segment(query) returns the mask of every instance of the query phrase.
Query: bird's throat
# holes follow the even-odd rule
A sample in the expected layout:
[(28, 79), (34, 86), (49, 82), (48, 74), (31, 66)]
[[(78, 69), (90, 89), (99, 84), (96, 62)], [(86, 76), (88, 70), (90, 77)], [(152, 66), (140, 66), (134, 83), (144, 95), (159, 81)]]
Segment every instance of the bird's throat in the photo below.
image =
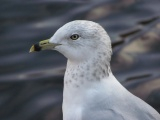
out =
[(102, 59), (104, 60), (97, 58), (99, 59), (93, 59), (89, 61), (81, 62), (83, 63), (73, 64), (72, 62), (68, 61), (67, 64), (67, 68), (65, 74), (64, 80), (64, 84), (65, 88), (79, 88), (85, 86), (85, 85), (89, 86), (91, 86), (86, 84), (90, 84), (94, 82), (100, 82), (103, 78), (108, 77), (110, 72), (111, 72), (110, 67), (110, 65), (108, 61), (107, 63), (105, 59)]

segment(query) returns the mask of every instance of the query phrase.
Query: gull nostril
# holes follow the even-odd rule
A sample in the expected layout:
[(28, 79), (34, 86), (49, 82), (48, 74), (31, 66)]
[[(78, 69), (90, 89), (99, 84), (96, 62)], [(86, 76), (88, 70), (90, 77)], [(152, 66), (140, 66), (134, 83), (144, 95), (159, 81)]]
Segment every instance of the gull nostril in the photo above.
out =
[(48, 43), (46, 43), (41, 43), (41, 45), (44, 45)]

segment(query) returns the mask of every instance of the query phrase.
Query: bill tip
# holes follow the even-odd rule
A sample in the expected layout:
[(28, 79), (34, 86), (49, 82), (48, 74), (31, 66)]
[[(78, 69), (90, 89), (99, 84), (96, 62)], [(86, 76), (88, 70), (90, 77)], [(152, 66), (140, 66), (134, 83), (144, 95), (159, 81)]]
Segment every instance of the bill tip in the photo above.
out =
[(33, 44), (31, 48), (30, 47), (29, 53), (34, 52), (35, 52), (35, 46)]

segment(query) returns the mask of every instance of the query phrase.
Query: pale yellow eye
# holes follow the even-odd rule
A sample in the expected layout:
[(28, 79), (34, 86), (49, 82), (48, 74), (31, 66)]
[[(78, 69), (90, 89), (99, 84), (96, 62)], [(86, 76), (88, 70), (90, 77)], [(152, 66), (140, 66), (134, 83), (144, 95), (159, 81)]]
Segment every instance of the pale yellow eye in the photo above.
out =
[(79, 37), (79, 35), (77, 34), (73, 34), (70, 38), (73, 40), (77, 40)]

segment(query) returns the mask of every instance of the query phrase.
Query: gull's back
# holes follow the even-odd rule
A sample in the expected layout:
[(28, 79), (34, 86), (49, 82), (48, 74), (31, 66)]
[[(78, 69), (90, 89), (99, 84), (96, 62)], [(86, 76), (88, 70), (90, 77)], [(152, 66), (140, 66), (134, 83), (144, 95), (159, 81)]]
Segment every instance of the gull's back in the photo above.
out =
[[(106, 80), (104, 80), (104, 82), (100, 89), (104, 89), (102, 91), (98, 89), (96, 90), (100, 92), (96, 94), (92, 101), (89, 101), (89, 103), (87, 103), (87, 107), (84, 110), (82, 116), (82, 120), (160, 120), (160, 115), (156, 110), (139, 98), (135, 96), (129, 92), (117, 81), (115, 77), (111, 74), (110, 77), (111, 80), (110, 81)], [(106, 93), (102, 92), (107, 88)], [(110, 94), (107, 93), (110, 91)], [(103, 86), (104, 84), (104, 88)]]

